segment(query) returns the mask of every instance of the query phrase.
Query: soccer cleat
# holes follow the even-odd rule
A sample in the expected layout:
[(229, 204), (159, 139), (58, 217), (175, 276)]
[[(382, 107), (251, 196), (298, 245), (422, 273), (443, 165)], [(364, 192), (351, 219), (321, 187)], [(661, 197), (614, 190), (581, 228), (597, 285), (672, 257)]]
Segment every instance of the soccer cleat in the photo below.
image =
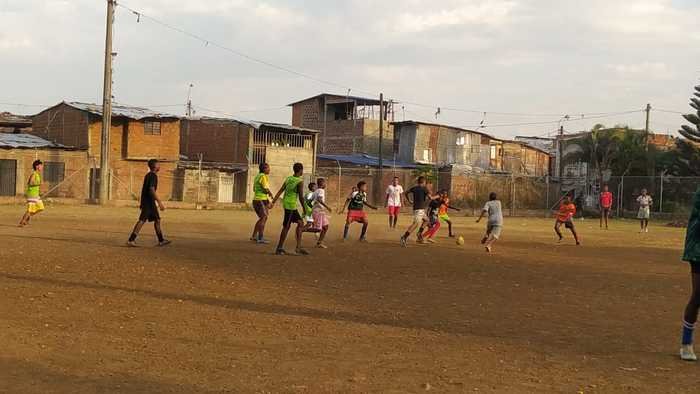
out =
[(326, 249), (328, 248), (325, 244), (321, 243), (317, 243), (316, 248), (322, 249)]
[(131, 247), (137, 247), (136, 243), (134, 242), (136, 241), (127, 241), (126, 246)]
[(170, 240), (162, 240), (164, 241), (160, 241), (158, 244), (159, 247), (163, 247), (168, 245), (172, 243)]
[(309, 252), (302, 248), (298, 248), (300, 249), (296, 249), (295, 251), (297, 255), (309, 255)]
[(682, 345), (681, 349), (680, 350), (680, 356), (681, 360), (688, 361), (693, 361), (693, 362), (698, 360), (697, 357), (694, 352), (693, 345)]
[(401, 246), (403, 247), (407, 247), (407, 241), (406, 237), (402, 236), (400, 240)]

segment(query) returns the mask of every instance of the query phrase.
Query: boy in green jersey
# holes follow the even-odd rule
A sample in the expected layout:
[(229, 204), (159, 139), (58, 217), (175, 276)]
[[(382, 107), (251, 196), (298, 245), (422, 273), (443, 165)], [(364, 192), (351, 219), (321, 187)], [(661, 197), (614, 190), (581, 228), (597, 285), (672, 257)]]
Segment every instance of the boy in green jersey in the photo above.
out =
[(251, 237), (251, 241), (261, 244), (265, 244), (269, 243), (263, 236), (266, 222), (268, 218), (268, 213), (272, 206), (270, 203), (270, 197), (273, 197), (270, 188), (269, 180), (270, 166), (266, 163), (261, 163), (259, 166), (260, 173), (255, 177), (253, 186), (254, 190), (254, 197), (252, 205), (258, 217), (258, 221), (256, 223)]
[(278, 245), (275, 253), (278, 255), (285, 255), (284, 244), (292, 223), (297, 223), (296, 234), (296, 253), (300, 255), (308, 255), (308, 252), (302, 248), (302, 234), (304, 230), (304, 221), (297, 209), (297, 202), (303, 208), (305, 205), (303, 193), (303, 166), (300, 162), (293, 165), (294, 175), (288, 177), (273, 199), (273, 206), (284, 192), (283, 203), (284, 213), (283, 226), (281, 231)]
[(35, 160), (32, 165), (33, 171), (28, 180), (26, 192), (27, 205), (27, 209), (18, 226), (23, 227), (27, 225), (33, 216), (44, 210), (44, 206), (40, 196), (40, 188), (42, 181), (41, 172), (43, 168), (43, 164), (41, 160)]

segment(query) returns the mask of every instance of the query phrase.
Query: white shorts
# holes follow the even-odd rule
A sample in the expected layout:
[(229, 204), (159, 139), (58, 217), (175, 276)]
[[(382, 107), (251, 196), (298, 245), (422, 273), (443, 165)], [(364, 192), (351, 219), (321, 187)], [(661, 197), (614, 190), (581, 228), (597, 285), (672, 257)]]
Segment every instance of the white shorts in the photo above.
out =
[(638, 219), (649, 219), (650, 217), (650, 207), (640, 207), (638, 214)]
[(487, 234), (497, 240), (500, 238), (502, 230), (502, 226), (500, 225), (487, 225)]
[(423, 221), (427, 218), (425, 209), (420, 209), (418, 210), (414, 210), (413, 213), (413, 223), (416, 224), (422, 224)]

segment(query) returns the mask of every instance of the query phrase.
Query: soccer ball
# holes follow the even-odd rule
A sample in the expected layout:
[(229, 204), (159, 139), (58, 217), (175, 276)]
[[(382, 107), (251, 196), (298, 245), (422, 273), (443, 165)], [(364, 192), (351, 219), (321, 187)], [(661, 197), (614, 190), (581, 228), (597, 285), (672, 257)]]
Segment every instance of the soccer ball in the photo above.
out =
[(464, 245), (465, 241), (463, 237), (463, 236), (460, 235), (457, 239), (456, 242), (456, 244), (462, 246), (460, 245)]

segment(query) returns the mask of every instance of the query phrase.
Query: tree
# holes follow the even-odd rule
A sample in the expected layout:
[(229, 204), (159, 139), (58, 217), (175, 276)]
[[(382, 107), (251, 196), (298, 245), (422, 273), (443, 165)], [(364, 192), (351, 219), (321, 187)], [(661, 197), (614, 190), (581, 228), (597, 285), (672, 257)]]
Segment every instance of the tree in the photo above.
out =
[(641, 130), (633, 130), (626, 126), (619, 126), (608, 130), (604, 125), (598, 124), (580, 141), (581, 150), (578, 155), (579, 159), (587, 161), (591, 167), (591, 172), (601, 180), (604, 171), (608, 170), (617, 175), (624, 174), (628, 175), (633, 174), (641, 175), (645, 174), (649, 156), (656, 152), (646, 152), (644, 134)]
[(696, 97), (691, 97), (690, 102), (691, 107), (696, 110), (696, 114), (690, 113), (692, 114), (683, 115), (684, 118), (694, 126), (682, 125), (679, 133), (687, 139), (700, 144), (700, 86), (695, 86), (695, 90), (694, 95)]

